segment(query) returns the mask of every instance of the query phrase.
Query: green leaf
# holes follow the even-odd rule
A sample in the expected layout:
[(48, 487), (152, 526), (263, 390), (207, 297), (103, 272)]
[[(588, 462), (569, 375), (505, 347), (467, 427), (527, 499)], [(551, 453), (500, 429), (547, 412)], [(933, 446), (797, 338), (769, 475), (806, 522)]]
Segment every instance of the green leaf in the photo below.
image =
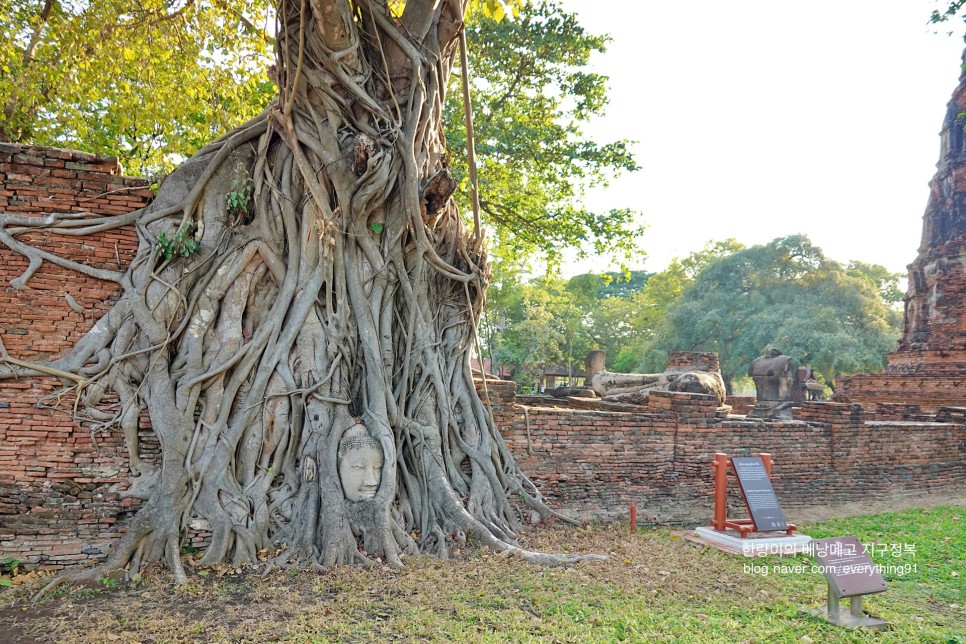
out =
[[(591, 57), (606, 47), (608, 38), (586, 32), (575, 15), (552, 3), (527, 3), (521, 8), (516, 0), (479, 0), (478, 10), (471, 15), (467, 30), (470, 79), (483, 220), (498, 248), (491, 247), (491, 258), (545, 256), (549, 265), (559, 261), (565, 247), (620, 256), (628, 264), (631, 256), (641, 254), (635, 244), (642, 227), (634, 221), (637, 214), (626, 210), (596, 211), (583, 206), (585, 190), (636, 168), (628, 141), (595, 141), (584, 133), (587, 121), (603, 112), (607, 97), (607, 78), (586, 68)], [(453, 173), (459, 187), (454, 196), (462, 213), (471, 212), (460, 74), (453, 74), (443, 117)]]
[[(253, 0), (245, 3), (183, 3), (157, 2), (113, 4), (93, 2), (55, 3), (47, 29), (38, 30), (34, 56), (22, 63), (0, 53), (0, 74), (17, 76), (18, 94), (4, 120), (4, 130), (13, 141), (117, 155), (129, 175), (170, 169), (200, 146), (260, 112), (272, 98), (275, 90), (265, 73), (272, 60), (267, 43), (272, 36), (261, 29), (236, 29), (241, 21), (261, 25), (269, 0)], [(41, 3), (13, 0), (13, 6), (24, 9), (0, 14), (0, 23), (12, 49), (23, 45), (20, 40), (36, 28)], [(183, 6), (173, 21), (172, 4)], [(137, 4), (137, 12), (127, 10)]]
[(11, 587), (14, 585), (13, 584), (12, 580), (6, 577), (0, 577), (0, 586), (7, 587)]
[(380, 222), (375, 222), (370, 225), (371, 230), (375, 233), (379, 234), (384, 230), (384, 224)]

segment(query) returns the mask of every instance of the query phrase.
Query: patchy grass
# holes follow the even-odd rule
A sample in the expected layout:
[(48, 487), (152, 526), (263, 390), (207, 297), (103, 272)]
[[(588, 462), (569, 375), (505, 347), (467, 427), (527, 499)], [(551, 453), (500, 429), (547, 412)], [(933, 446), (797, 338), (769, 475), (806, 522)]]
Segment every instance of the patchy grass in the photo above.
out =
[[(610, 561), (544, 569), (475, 549), (450, 562), (414, 557), (403, 570), (338, 567), (324, 574), (277, 571), (264, 578), (252, 572), (209, 569), (182, 587), (172, 587), (166, 573), (148, 570), (140, 583), (125, 586), (67, 590), (38, 605), (26, 606), (25, 598), (43, 579), (0, 590), (0, 641), (127, 642), (302, 642), (394, 640), (551, 641), (586, 641), (933, 642), (966, 644), (966, 507), (944, 507), (824, 522), (802, 529), (814, 537), (855, 534), (866, 544), (888, 544), (872, 557), (882, 565), (912, 564), (907, 573), (885, 573), (890, 591), (867, 598), (866, 609), (890, 622), (890, 630), (878, 633), (846, 631), (800, 612), (800, 608), (821, 606), (826, 596), (822, 575), (773, 572), (772, 565), (814, 564), (809, 557), (744, 559), (684, 542), (662, 528), (629, 534), (625, 526), (541, 529), (524, 535), (526, 547), (549, 551), (604, 552)], [(746, 571), (751, 564), (768, 566), (768, 575)], [(914, 545), (893, 557), (892, 544)]]

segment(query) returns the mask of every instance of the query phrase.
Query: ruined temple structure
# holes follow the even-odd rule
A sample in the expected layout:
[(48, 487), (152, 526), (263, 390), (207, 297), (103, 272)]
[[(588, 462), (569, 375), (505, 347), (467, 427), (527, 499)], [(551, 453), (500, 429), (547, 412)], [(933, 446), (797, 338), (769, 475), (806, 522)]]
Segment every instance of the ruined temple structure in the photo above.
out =
[(930, 194), (923, 219), (923, 230), (917, 258), (909, 267), (908, 290), (906, 294), (903, 333), (897, 350), (889, 355), (887, 368), (879, 374), (860, 374), (839, 379), (835, 399), (868, 405), (903, 403), (928, 412), (943, 406), (966, 406), (966, 144), (966, 119), (959, 117), (966, 109), (966, 70), (948, 105), (941, 133), (941, 152), (936, 173), (930, 183)]

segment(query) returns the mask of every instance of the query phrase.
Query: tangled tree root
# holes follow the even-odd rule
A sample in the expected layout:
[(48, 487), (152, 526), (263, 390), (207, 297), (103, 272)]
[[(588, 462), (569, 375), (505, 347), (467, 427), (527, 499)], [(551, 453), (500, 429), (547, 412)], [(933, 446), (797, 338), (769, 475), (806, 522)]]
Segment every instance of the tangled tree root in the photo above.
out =
[[(68, 573), (51, 583), (94, 581), (115, 570), (136, 574), (144, 561), (161, 559), (180, 582), (187, 578), (179, 556), (190, 521), (207, 520), (213, 536), (199, 564), (255, 564), (260, 550), (283, 545), (287, 559), (307, 568), (379, 560), (400, 566), (402, 553), (448, 554), (445, 536), (460, 531), (490, 547), (541, 564), (569, 563), (586, 557), (531, 553), (515, 545), (520, 522), (509, 498), (519, 498), (543, 518), (556, 517), (517, 466), (475, 389), (469, 363), (489, 275), (481, 228), (466, 230), (451, 197), (457, 185), (449, 173), (439, 114), (465, 6), (463, 1), (409, 2), (400, 20), (372, 1), (283, 0), (279, 7), (277, 82), (281, 95), (264, 113), (212, 143), (168, 177), (151, 206), (127, 215), (56, 214), (41, 218), (0, 216), (0, 241), (29, 258), (29, 267), (15, 285), (23, 287), (45, 261), (121, 284), (122, 296), (65, 357), (41, 365), (18, 361), (3, 352), (3, 376), (53, 374), (75, 381), (79, 408), (101, 428), (120, 427), (130, 456), (131, 480), (124, 494), (145, 500), (107, 562), (94, 569)], [(17, 240), (32, 229), (81, 236), (133, 224), (140, 248), (126, 272), (107, 271), (68, 261)], [(351, 498), (340, 474), (340, 443), (350, 430), (383, 460), (364, 498)], [(137, 426), (146, 413), (162, 450), (157, 463), (143, 458)], [(238, 186), (247, 186), (248, 211), (228, 211), (226, 204)]]

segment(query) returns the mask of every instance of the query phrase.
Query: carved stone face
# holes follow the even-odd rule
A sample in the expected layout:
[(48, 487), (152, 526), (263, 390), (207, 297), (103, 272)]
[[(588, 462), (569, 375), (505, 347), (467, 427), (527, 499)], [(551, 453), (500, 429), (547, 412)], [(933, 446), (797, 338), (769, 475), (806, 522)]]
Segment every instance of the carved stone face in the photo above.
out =
[(347, 500), (354, 502), (370, 499), (375, 496), (381, 482), (381, 471), (384, 461), (381, 447), (369, 444), (349, 449), (339, 459), (339, 474), (344, 494)]

